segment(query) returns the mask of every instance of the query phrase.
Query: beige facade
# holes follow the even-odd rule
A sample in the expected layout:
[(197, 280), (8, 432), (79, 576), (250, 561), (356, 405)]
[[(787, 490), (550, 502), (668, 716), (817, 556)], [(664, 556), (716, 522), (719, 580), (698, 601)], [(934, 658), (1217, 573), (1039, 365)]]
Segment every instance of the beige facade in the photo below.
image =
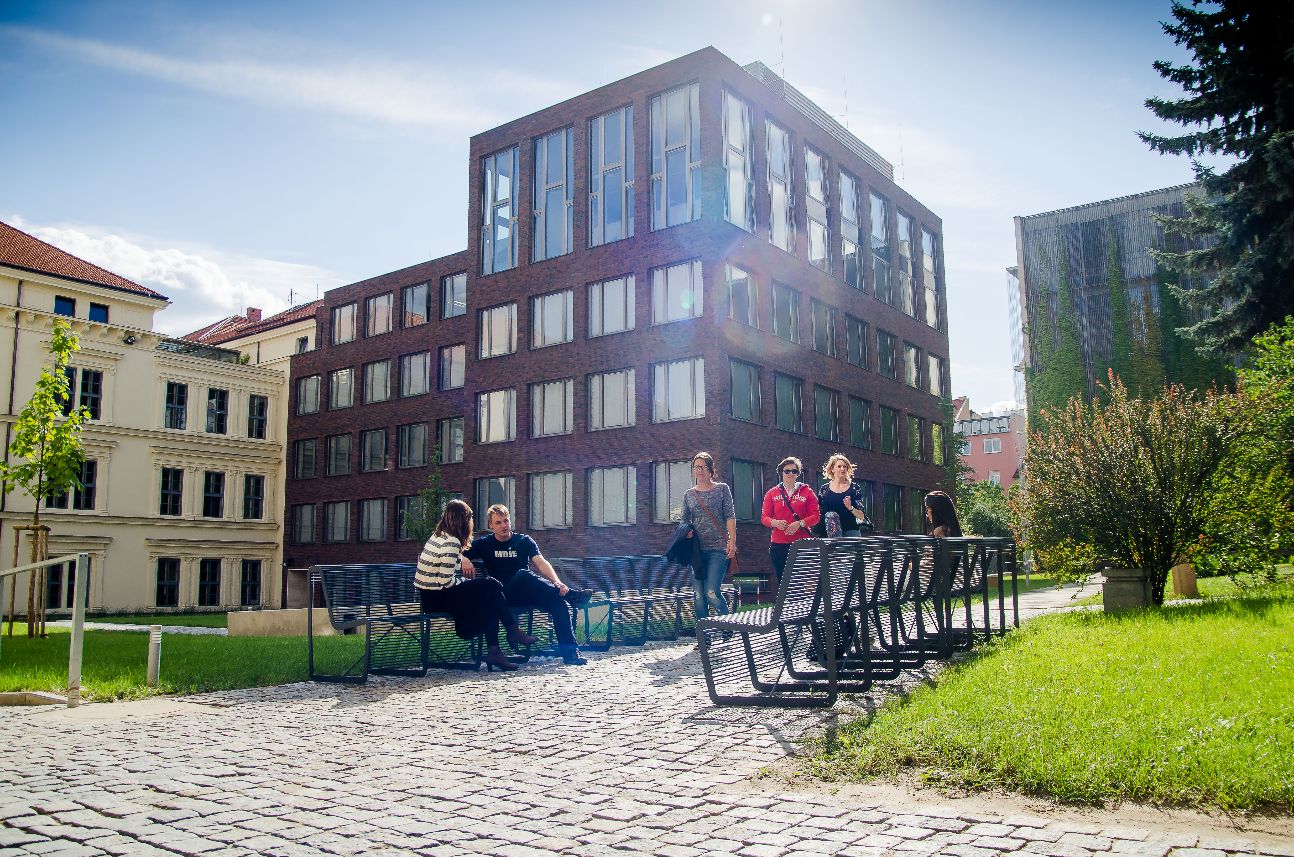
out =
[[(50, 527), (50, 556), (89, 551), (92, 558), (88, 606), (93, 612), (281, 607), (281, 538), (287, 359), (268, 365), (241, 364), (236, 351), (173, 340), (152, 331), (154, 315), (168, 304), (164, 297), (142, 287), (110, 287), (8, 264), (0, 255), (0, 413), (6, 451), (14, 420), (30, 396), (41, 368), (47, 363), (54, 320), (65, 316), (82, 344), (72, 361), (74, 399), (99, 411), (82, 433), (89, 475), (86, 488), (46, 502), (40, 519)], [(15, 526), (31, 523), (32, 499), (15, 488), (0, 505), (0, 558), (8, 568), (14, 556)], [(66, 612), (71, 603), (66, 570), (55, 570), (48, 587), (50, 613)], [(28, 547), (24, 536), (18, 562), (27, 562)]]

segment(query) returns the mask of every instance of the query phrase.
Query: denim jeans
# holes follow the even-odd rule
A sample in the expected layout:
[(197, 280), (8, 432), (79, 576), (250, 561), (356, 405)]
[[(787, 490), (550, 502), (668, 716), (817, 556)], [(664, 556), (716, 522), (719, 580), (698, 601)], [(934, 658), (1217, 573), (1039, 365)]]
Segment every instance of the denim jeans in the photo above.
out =
[(509, 608), (536, 608), (548, 612), (559, 646), (574, 646), (576, 642), (573, 632), (570, 604), (559, 594), (557, 587), (547, 580), (528, 570), (522, 570), (517, 572), (504, 589)]
[(729, 607), (721, 592), (721, 586), (728, 569), (728, 559), (724, 550), (702, 550), (701, 555), (704, 561), (704, 575), (694, 579), (694, 601), (696, 618), (706, 618), (709, 614), (708, 607), (713, 607), (716, 615), (724, 615), (729, 613)]

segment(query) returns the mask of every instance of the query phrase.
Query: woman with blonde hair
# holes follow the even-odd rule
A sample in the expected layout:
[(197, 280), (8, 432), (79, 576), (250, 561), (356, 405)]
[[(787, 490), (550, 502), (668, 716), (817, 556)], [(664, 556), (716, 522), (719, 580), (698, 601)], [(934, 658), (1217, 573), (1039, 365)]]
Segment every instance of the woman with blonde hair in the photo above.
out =
[(870, 532), (873, 528), (864, 510), (865, 500), (861, 489), (852, 479), (857, 467), (843, 454), (837, 453), (830, 456), (821, 472), (825, 480), (817, 494), (820, 508), (825, 524), (825, 534), (827, 538), (842, 537), (860, 537), (864, 528)]

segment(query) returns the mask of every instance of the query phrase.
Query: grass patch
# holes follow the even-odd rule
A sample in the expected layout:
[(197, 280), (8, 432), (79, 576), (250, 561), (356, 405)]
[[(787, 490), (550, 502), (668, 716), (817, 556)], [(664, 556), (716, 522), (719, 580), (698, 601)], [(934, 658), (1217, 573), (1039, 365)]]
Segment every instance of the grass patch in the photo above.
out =
[(167, 613), (163, 614), (153, 613), (87, 614), (86, 622), (93, 622), (117, 624), (129, 624), (198, 627), (227, 628), (227, 613), (222, 611), (203, 613)]
[(896, 775), (901, 769), (915, 768), (926, 782), (957, 788), (1002, 788), (1086, 805), (1124, 799), (1167, 805), (1207, 805), (1226, 810), (1294, 810), (1294, 620), (1294, 594), (1288, 587), (1251, 597), (1208, 600), (1202, 604), (1112, 615), (1089, 611), (1042, 617), (942, 673), (935, 683), (839, 729), (805, 764), (816, 776), (853, 779)]
[[(160, 694), (180, 694), (272, 685), (305, 680), (309, 677), (305, 637), (227, 637), (204, 635), (167, 635), (163, 638), (159, 688), (145, 688), (148, 634), (86, 630), (82, 674), (82, 698), (96, 701), (139, 698)], [(45, 691), (60, 693), (66, 692), (70, 630), (51, 627), (48, 638), (5, 637), (0, 645), (0, 691)], [(316, 657), (331, 664), (351, 661), (362, 652), (362, 636), (315, 638)]]

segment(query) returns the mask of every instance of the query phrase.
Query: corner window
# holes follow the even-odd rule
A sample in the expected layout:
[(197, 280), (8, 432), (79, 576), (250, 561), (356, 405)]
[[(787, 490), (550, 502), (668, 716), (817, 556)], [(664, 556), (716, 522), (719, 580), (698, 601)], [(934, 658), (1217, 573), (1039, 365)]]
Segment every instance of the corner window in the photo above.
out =
[(467, 275), (463, 271), (443, 278), (441, 284), (441, 317), (445, 319), (466, 315), (467, 310)]
[(479, 313), (478, 334), (479, 349), (478, 356), (480, 360), (515, 353), (517, 344), (517, 303), (510, 303), (483, 310)]
[(573, 129), (568, 128), (534, 139), (533, 206), (534, 215), (533, 250), (532, 259), (537, 262), (571, 253), (573, 237), (573, 175), (574, 165)]
[(694, 260), (662, 268), (652, 269), (653, 325), (702, 316), (703, 290), (701, 260)]
[(542, 437), (569, 434), (573, 431), (573, 381), (568, 379), (530, 384), (531, 402), (531, 437)]
[(516, 407), (516, 397), (514, 389), (501, 389), (478, 394), (478, 433), (477, 442), (483, 444), (490, 443), (507, 442), (515, 439)]
[(351, 303), (346, 305), (333, 308), (331, 313), (332, 327), (332, 344), (337, 345), (354, 341), (356, 337), (356, 304)]
[(680, 520), (685, 492), (693, 486), (690, 461), (657, 462), (654, 466), (653, 493), (653, 521), (659, 523), (667, 523)]
[(589, 203), (589, 247), (596, 246), (631, 237), (634, 233), (634, 143), (632, 106), (628, 105), (590, 120), (589, 139), (590, 156)]
[(700, 133), (699, 84), (691, 83), (654, 97), (650, 100), (650, 114), (652, 153), (651, 176), (652, 204), (652, 230), (658, 230), (694, 220), (699, 217)]
[(653, 365), (653, 422), (660, 422), (700, 418), (704, 416), (705, 406), (704, 375), (704, 359), (697, 357)]
[(589, 431), (631, 426), (635, 424), (635, 369), (627, 369), (616, 371), (589, 375)]
[(767, 150), (767, 184), (770, 197), (769, 241), (775, 246), (792, 254), (795, 250), (795, 231), (793, 205), (794, 198), (791, 177), (792, 145), (788, 132), (769, 120), (766, 124)]
[(565, 528), (570, 527), (573, 521), (573, 502), (571, 486), (571, 473), (567, 471), (532, 474), (529, 478), (530, 495), (529, 514), (531, 528), (536, 529)]
[(633, 330), (635, 326), (635, 279), (633, 274), (598, 283), (590, 284), (588, 288), (588, 302), (589, 338)]
[(573, 337), (573, 290), (567, 290), (550, 294), (532, 297), (531, 302), (531, 348), (536, 349), (572, 341)]
[(589, 470), (589, 525), (596, 526), (632, 525), (636, 522), (636, 482), (637, 468), (632, 465), (615, 467), (593, 468)]
[(365, 303), (366, 337), (371, 337), (391, 332), (393, 324), (393, 293), (387, 293), (367, 298)]
[(725, 184), (725, 220), (749, 232), (755, 232), (755, 223), (752, 156), (753, 138), (750, 107), (747, 103), (726, 89), (723, 96), (723, 121)]
[(518, 170), (519, 147), (515, 146), (484, 157), (482, 168), (483, 195), (482, 214), (482, 274), (486, 275), (512, 269), (517, 263), (517, 237), (515, 205), (516, 177)]

